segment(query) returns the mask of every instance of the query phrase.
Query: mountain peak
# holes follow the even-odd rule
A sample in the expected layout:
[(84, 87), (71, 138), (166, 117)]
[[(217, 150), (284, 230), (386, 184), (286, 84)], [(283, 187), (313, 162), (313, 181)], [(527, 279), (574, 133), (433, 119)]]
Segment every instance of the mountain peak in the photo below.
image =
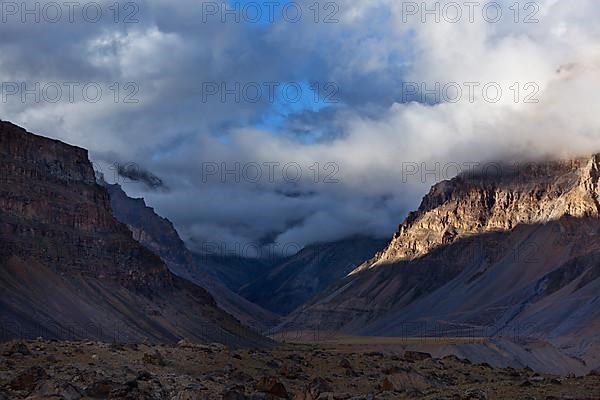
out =
[(432, 187), (428, 194), (424, 197), (418, 210), (409, 214), (396, 233), (387, 248), (352, 272), (352, 274), (377, 266), (422, 257), (434, 249), (468, 236), (490, 232), (509, 231), (522, 224), (544, 224), (566, 216), (577, 217), (599, 217), (600, 211), (599, 194), (600, 154), (589, 157), (565, 161), (555, 161), (528, 164), (524, 166), (496, 166), (488, 171), (460, 175), (453, 179), (440, 182)]

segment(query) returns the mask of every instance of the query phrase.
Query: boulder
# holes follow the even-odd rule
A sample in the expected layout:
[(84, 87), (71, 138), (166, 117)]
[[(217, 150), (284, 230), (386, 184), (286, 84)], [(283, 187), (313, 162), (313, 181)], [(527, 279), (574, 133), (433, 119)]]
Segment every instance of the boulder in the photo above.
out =
[(267, 394), (273, 396), (277, 398), (281, 398), (288, 399), (289, 395), (285, 387), (281, 381), (277, 377), (267, 376), (269, 377), (264, 377), (259, 380), (255, 387), (256, 391)]
[(31, 391), (40, 383), (44, 381), (48, 378), (46, 371), (42, 368), (38, 366), (34, 366), (24, 371), (17, 375), (14, 379), (9, 382), (9, 387), (14, 390)]

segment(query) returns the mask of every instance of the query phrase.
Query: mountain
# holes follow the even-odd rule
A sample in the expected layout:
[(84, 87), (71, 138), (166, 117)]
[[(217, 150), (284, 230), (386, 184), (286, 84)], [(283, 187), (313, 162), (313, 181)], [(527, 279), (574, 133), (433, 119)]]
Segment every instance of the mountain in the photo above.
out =
[(600, 164), (600, 155), (568, 161), (551, 161), (519, 167), (503, 167), (498, 173), (470, 173), (435, 185), (424, 198), (418, 210), (408, 216), (385, 249), (353, 271), (349, 276), (330, 287), (306, 305), (295, 311), (277, 328), (278, 332), (305, 329), (342, 332), (348, 334), (374, 336), (486, 336), (543, 339), (567, 354), (580, 359), (588, 366), (600, 365)]
[(215, 277), (212, 271), (195, 259), (192, 253), (188, 250), (170, 221), (161, 217), (151, 208), (146, 205), (144, 199), (135, 199), (128, 197), (119, 184), (108, 184), (101, 178), (100, 183), (109, 191), (112, 210), (116, 219), (128, 226), (136, 240), (161, 258), (169, 268), (172, 273), (203, 287), (214, 297), (219, 307), (232, 315), (246, 325), (258, 331), (263, 331), (273, 326), (278, 322), (279, 316), (256, 305), (230, 290)]
[(268, 309), (283, 315), (288, 314), (333, 283), (343, 278), (363, 262), (385, 247), (386, 240), (364, 237), (355, 237), (334, 242), (308, 246), (296, 254), (284, 260), (267, 274), (242, 287), (239, 293), (248, 299)]
[(194, 257), (197, 263), (212, 276), (224, 284), (231, 290), (238, 294), (242, 287), (255, 280), (260, 279), (266, 275), (285, 259), (274, 254), (266, 254), (262, 257), (250, 257), (245, 255), (223, 254), (219, 254), (224, 252), (215, 247), (216, 253), (204, 253), (206, 254), (195, 253)]
[(113, 217), (108, 192), (96, 183), (93, 169), (86, 150), (29, 133), (11, 123), (0, 121), (0, 291), (0, 335), (4, 338), (41, 336), (60, 339), (83, 338), (131, 342), (147, 339), (151, 341), (172, 342), (185, 337), (199, 341), (216, 341), (233, 345), (262, 345), (268, 343), (266, 339), (246, 328), (218, 307), (212, 296), (204, 289), (172, 274), (160, 258), (134, 240), (131, 231)]

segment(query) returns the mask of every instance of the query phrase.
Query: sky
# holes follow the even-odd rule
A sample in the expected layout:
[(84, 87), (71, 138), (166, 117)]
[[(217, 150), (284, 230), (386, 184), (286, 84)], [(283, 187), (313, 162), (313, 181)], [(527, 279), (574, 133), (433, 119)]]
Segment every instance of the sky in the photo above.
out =
[(357, 235), (389, 237), (434, 183), (473, 168), (486, 168), (505, 162), (522, 163), (540, 159), (574, 157), (600, 151), (600, 120), (596, 114), (600, 98), (600, 3), (594, 0), (483, 1), (472, 6), (452, 1), (403, 2), (396, 0), (281, 1), (277, 2), (162, 0), (123, 2), (110, 1), (80, 2), (69, 8), (63, 2), (3, 2), (0, 11), (0, 116), (34, 132), (87, 148), (96, 168), (111, 182), (119, 182), (131, 196), (141, 197), (161, 215), (171, 219), (189, 247), (197, 252), (218, 251), (254, 256)]

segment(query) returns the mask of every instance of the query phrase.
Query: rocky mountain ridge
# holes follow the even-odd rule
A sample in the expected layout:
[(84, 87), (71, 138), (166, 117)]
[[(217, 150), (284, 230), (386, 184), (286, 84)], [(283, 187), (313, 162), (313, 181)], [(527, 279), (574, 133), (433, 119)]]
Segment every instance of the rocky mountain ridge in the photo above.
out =
[(107, 184), (103, 178), (99, 177), (99, 183), (107, 189), (110, 195), (111, 205), (115, 217), (121, 222), (127, 225), (132, 232), (134, 239), (160, 257), (168, 267), (171, 272), (206, 289), (214, 298), (218, 306), (232, 315), (244, 324), (260, 332), (275, 325), (278, 321), (279, 316), (264, 309), (230, 290), (216, 278), (212, 276), (211, 271), (203, 266), (186, 247), (177, 232), (171, 221), (158, 215), (152, 208), (147, 206), (144, 199), (135, 199), (128, 197), (119, 184)]
[[(468, 336), (534, 338), (545, 340), (585, 368), (600, 365), (600, 225), (598, 201), (599, 156), (563, 162), (547, 162), (522, 168), (505, 169), (498, 174), (474, 174), (439, 183), (424, 198), (418, 211), (409, 215), (386, 249), (287, 317), (275, 332), (310, 330), (369, 336)], [(561, 363), (547, 353), (548, 368), (561, 368)]]
[(8, 122), (0, 121), (0, 289), (4, 295), (0, 299), (0, 333), (1, 337), (95, 338), (105, 340), (136, 341), (149, 340), (167, 342), (187, 337), (200, 341), (219, 341), (234, 344), (267, 344), (267, 340), (243, 327), (232, 317), (218, 307), (213, 297), (204, 289), (172, 274), (160, 258), (134, 240), (131, 231), (113, 217), (108, 192), (96, 183), (93, 169), (86, 150), (32, 134)]
[[(87, 156), (86, 150), (49, 139), (29, 134), (19, 127), (6, 122), (0, 122), (0, 171), (2, 187), (0, 199), (4, 237), (10, 236), (11, 246), (2, 246), (0, 256), (36, 257), (41, 261), (53, 266), (58, 272), (73, 271), (97, 278), (110, 278), (118, 280), (126, 276), (125, 284), (143, 287), (161, 287), (171, 284), (171, 278), (162, 262), (151, 253), (127, 240), (131, 235), (127, 228), (115, 221), (111, 214), (108, 194), (95, 186), (95, 175)], [(96, 254), (97, 262), (92, 264), (82, 262), (95, 246), (106, 246), (107, 251)], [(73, 246), (62, 251), (49, 244), (60, 240)], [(114, 265), (124, 265), (127, 260), (125, 274), (115, 269)], [(34, 243), (34, 238), (40, 238), (40, 242)], [(121, 251), (109, 251), (117, 248)]]
[(371, 260), (357, 268), (356, 272), (381, 265), (424, 256), (437, 247), (450, 244), (464, 237), (486, 233), (508, 231), (522, 224), (542, 224), (565, 216), (580, 217), (598, 217), (600, 210), (599, 196), (600, 154), (571, 161), (558, 161), (522, 166), (498, 165), (491, 174), (477, 173), (467, 174), (436, 184), (424, 198), (418, 210), (409, 214), (385, 250), (379, 253)]

